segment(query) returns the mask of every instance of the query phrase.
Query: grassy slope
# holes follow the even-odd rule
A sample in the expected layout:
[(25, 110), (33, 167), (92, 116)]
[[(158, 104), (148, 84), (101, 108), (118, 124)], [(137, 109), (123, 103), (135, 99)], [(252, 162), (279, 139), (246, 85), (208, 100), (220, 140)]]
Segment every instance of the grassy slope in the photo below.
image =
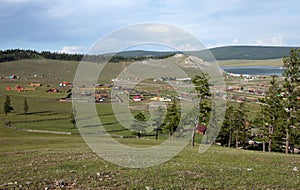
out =
[[(53, 60), (39, 59), (37, 60), (31, 59), (29, 60), (21, 60), (17, 61), (7, 62), (0, 63), (1, 71), (1, 76), (7, 76), (13, 74), (20, 76), (25, 80), (32, 81), (36, 81), (50, 83), (54, 83), (61, 82), (67, 80), (73, 80), (76, 69), (79, 62), (73, 61), (65, 61)], [(34, 75), (38, 75), (38, 78), (34, 78)], [(41, 79), (39, 76), (43, 76), (45, 77)]]
[[(187, 189), (196, 188), (225, 189), (278, 188), (295, 189), (299, 187), (300, 172), (292, 171), (293, 167), (300, 167), (300, 158), (296, 155), (287, 155), (276, 153), (267, 153), (237, 150), (213, 146), (205, 154), (198, 154), (197, 148), (192, 149), (188, 147), (178, 155), (166, 163), (159, 166), (143, 169), (135, 169), (121, 168), (105, 161), (94, 154), (72, 127), (71, 123), (67, 120), (35, 123), (31, 125), (27, 124), (17, 123), (18, 127), (74, 132), (72, 136), (25, 132), (6, 128), (2, 125), (5, 120), (18, 121), (63, 117), (67, 118), (71, 109), (71, 104), (56, 102), (55, 99), (65, 96), (65, 92), (53, 95), (45, 93), (42, 86), (38, 91), (21, 93), (3, 90), (7, 84), (14, 86), (20, 82), (26, 84), (26, 80), (19, 81), (1, 81), (0, 105), (3, 105), (4, 95), (10, 95), (15, 111), (5, 117), (1, 108), (0, 111), (0, 189), (17, 187), (36, 189), (48, 187), (56, 187), (56, 181), (63, 181), (74, 188), (83, 188), (108, 187), (112, 189), (131, 188), (143, 189), (147, 186), (155, 188), (164, 188)], [(107, 123), (107, 128), (119, 130), (120, 126), (108, 124), (114, 120), (109, 107), (104, 106), (97, 106), (98, 113), (105, 115), (102, 119)], [(148, 146), (157, 142), (150, 138), (150, 140), (120, 139), (122, 143), (130, 145)], [(30, 107), (29, 114), (26, 118), (22, 113), (23, 97), (27, 97)], [(12, 66), (1, 67), (6, 74)], [(15, 66), (14, 72), (20, 72), (19, 67)], [(56, 80), (50, 81), (52, 86), (56, 85)], [(9, 182), (18, 183), (5, 186)], [(71, 74), (65, 78), (72, 78)], [(253, 111), (258, 109), (254, 106)], [(44, 80), (49, 81), (46, 76)]]
[[(15, 113), (10, 113), (7, 118), (0, 112), (1, 117), (0, 130), (0, 158), (1, 162), (0, 185), (12, 182), (16, 184), (1, 186), (0, 188), (11, 188), (16, 187), (41, 189), (47, 187), (56, 187), (57, 182), (62, 181), (73, 188), (108, 188), (112, 189), (129, 188), (143, 189), (147, 186), (155, 188), (162, 188), (189, 189), (193, 188), (230, 189), (271, 188), (284, 189), (298, 188), (300, 173), (292, 171), (293, 167), (300, 167), (300, 158), (296, 155), (287, 155), (276, 153), (266, 153), (238, 150), (214, 146), (202, 155), (197, 152), (197, 147), (193, 149), (187, 147), (178, 155), (166, 163), (159, 166), (142, 169), (134, 169), (122, 168), (109, 163), (100, 158), (89, 149), (78, 134), (70, 135), (60, 135), (24, 132), (3, 127), (3, 119), (20, 120), (67, 116), (70, 109), (70, 103), (57, 103), (45, 98), (39, 100), (29, 99), (32, 114), (26, 117), (22, 113), (22, 97), (12, 96), (12, 104), (16, 109)], [(119, 139), (119, 141), (130, 146), (148, 146), (156, 143), (152, 138), (148, 140), (126, 139)], [(97, 107), (98, 113), (105, 115), (102, 119), (106, 122), (114, 121), (108, 105), (104, 104)], [(63, 123), (57, 121), (55, 130), (62, 127), (73, 132), (70, 123)], [(105, 127), (118, 129), (119, 127), (111, 125)], [(3, 98), (0, 98), (0, 104), (3, 104)], [(33, 123), (30, 128), (38, 126)], [(33, 111), (40, 110), (40, 112)]]
[[(46, 60), (20, 60), (18, 61), (6, 62), (0, 63), (1, 71), (0, 76), (7, 76), (13, 74), (20, 76), (25, 80), (30, 81), (36, 81), (50, 83), (57, 83), (66, 80), (73, 81), (75, 72), (79, 62), (73, 61)], [(283, 66), (282, 59), (269, 59), (265, 60), (220, 60), (216, 62), (221, 66)], [(111, 73), (118, 73), (122, 67), (120, 63), (111, 63), (107, 65), (106, 70), (109, 72), (104, 73), (103, 77), (107, 78), (114, 77), (109, 74)], [(43, 74), (44, 78), (33, 78), (34, 75), (42, 76)]]
[[(1, 162), (0, 185), (12, 182), (18, 184), (14, 185), (0, 186), (0, 188), (10, 188), (21, 185), (24, 187), (35, 188), (56, 187), (56, 181), (62, 181), (75, 188), (102, 188), (106, 187), (112, 189), (131, 188), (143, 189), (147, 186), (155, 188), (198, 189), (202, 188), (219, 189), (234, 189), (271, 188), (284, 189), (298, 188), (300, 173), (292, 171), (293, 167), (300, 167), (300, 161), (299, 156), (238, 150), (213, 146), (205, 154), (199, 154), (196, 148), (192, 149), (188, 147), (168, 162), (158, 166), (141, 169), (131, 169), (118, 167), (103, 160), (93, 153), (81, 139), (80, 136), (75, 135), (71, 136), (59, 135), (38, 134), (15, 131), (11, 129), (6, 129), (1, 126), (0, 134), (1, 138), (0, 142), (0, 158)], [(124, 139), (123, 143), (131, 144), (136, 139)], [(149, 141), (139, 140), (139, 144), (149, 143)]]

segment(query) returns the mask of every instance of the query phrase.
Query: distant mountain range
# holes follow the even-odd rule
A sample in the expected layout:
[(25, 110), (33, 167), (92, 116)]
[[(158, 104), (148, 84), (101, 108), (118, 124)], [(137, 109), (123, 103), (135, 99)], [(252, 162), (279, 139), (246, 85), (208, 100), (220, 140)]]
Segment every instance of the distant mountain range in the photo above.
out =
[[(190, 54), (196, 54), (208, 62), (211, 58), (211, 53), (215, 58), (217, 60), (261, 60), (281, 58), (288, 55), (291, 48), (300, 48), (298, 47), (291, 47), (269, 46), (226, 46), (222, 47), (212, 48), (207, 50), (184, 52)], [(0, 50), (0, 62), (11, 61), (23, 59), (39, 59), (41, 58), (59, 60), (70, 60), (79, 61), (83, 58), (84, 54), (70, 54), (53, 52), (45, 51), (40, 52), (33, 50), (24, 50), (17, 49), (13, 50)], [(177, 53), (183, 53), (181, 52), (171, 52), (162, 51), (164, 52), (154, 51), (132, 50), (134, 51), (126, 51), (117, 53), (112, 59), (111, 61), (128, 61), (141, 60), (147, 58), (164, 58), (175, 55)], [(210, 53), (206, 54), (209, 50)], [(112, 55), (111, 53), (106, 55)], [(95, 57), (93, 54), (91, 57)]]
[[(281, 58), (288, 55), (291, 48), (300, 48), (300, 47), (293, 47), (271, 46), (225, 46), (223, 47), (218, 47), (209, 49), (210, 51), (214, 56), (216, 60), (257, 60), (272, 59)], [(150, 57), (165, 56), (169, 54), (180, 53), (182, 52), (168, 52), (146, 51), (136, 50), (134, 51), (129, 51), (121, 52), (117, 54), (118, 56), (129, 57)], [(189, 52), (192, 53), (196, 53), (194, 52)]]

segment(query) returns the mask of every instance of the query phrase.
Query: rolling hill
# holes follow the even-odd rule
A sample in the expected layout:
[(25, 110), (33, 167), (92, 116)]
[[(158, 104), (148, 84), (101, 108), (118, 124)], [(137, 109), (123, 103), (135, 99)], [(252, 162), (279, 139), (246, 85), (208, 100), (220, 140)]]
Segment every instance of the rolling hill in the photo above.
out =
[[(214, 56), (216, 60), (257, 60), (276, 59), (281, 58), (288, 55), (291, 48), (298, 48), (296, 47), (290, 47), (270, 46), (226, 46), (222, 47), (218, 47), (209, 49)], [(117, 54), (118, 56), (131, 57), (144, 57), (151, 56), (155, 57), (160, 56), (165, 56), (174, 53), (175, 52), (163, 52), (147, 51), (135, 50), (137, 51), (129, 51), (121, 52)], [(200, 54), (205, 54), (206, 49), (202, 52), (185, 52), (187, 53)], [(176, 52), (175, 53), (179, 53), (181, 52)]]
[[(210, 56), (207, 57), (207, 51), (210, 51), (216, 60), (259, 60), (276, 59), (281, 58), (288, 55), (291, 48), (297, 48), (297, 47), (263, 46), (225, 46), (221, 47), (212, 48), (207, 50), (184, 52), (190, 54), (195, 54), (199, 55), (209, 62)], [(23, 50), (17, 49), (15, 50), (0, 50), (0, 62), (12, 61), (16, 60), (25, 59), (40, 59), (42, 58), (56, 60), (67, 60), (80, 61), (84, 54), (69, 54), (53, 52), (45, 51), (39, 52), (32, 50)], [(134, 61), (143, 59), (148, 58), (166, 58), (180, 52), (164, 51), (153, 51), (135, 50), (131, 51), (118, 52), (111, 60), (117, 62), (122, 61)], [(90, 58), (95, 59), (94, 54)], [(112, 54), (106, 54), (110, 56)]]

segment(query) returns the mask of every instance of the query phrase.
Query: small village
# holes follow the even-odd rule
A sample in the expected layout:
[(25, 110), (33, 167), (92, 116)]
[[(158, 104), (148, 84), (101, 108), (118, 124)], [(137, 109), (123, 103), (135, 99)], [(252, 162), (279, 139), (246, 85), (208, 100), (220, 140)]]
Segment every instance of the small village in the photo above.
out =
[[(122, 93), (126, 94), (131, 102), (149, 102), (153, 101), (170, 102), (175, 98), (179, 100), (190, 100), (198, 96), (193, 92), (180, 92), (180, 94), (169, 93), (173, 90), (171, 86), (161, 86), (160, 84), (164, 82), (174, 82), (178, 85), (191, 84), (191, 78), (175, 78), (171, 79), (163, 78), (156, 78), (151, 81), (151, 86), (160, 85), (160, 88), (151, 91), (138, 87), (134, 89), (123, 86), (113, 86), (120, 79), (112, 79), (111, 83), (107, 84), (96, 84), (76, 89), (76, 93), (80, 93), (80, 96), (88, 98), (93, 96), (96, 103), (102, 103), (114, 101), (119, 102), (124, 101), (116, 94), (112, 97), (112, 91), (117, 90)], [(216, 96), (221, 96), (229, 101), (246, 102), (258, 102), (258, 99), (263, 97), (268, 86), (269, 80), (268, 76), (262, 76), (248, 75), (229, 73), (223, 71), (224, 79), (227, 84), (226, 90), (226, 94), (218, 89), (212, 89), (215, 93)], [(7, 81), (7, 85), (4, 90), (11, 91), (25, 92), (28, 91), (43, 90), (48, 93), (57, 93), (68, 92), (67, 96), (59, 98), (59, 101), (72, 101), (72, 94), (73, 84), (69, 81), (62, 81), (55, 84), (43, 84), (39, 82), (38, 78), (34, 79), (34, 81), (24, 85), (24, 80), (22, 80), (22, 76), (17, 76), (13, 74), (6, 77), (1, 77), (1, 80)], [(9, 85), (12, 84), (21, 83), (18, 85)]]

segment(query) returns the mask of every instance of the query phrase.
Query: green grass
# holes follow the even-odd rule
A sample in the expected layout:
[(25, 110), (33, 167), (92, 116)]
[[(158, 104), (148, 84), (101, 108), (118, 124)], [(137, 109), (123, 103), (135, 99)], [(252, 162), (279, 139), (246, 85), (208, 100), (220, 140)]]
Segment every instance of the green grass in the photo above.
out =
[[(32, 133), (5, 128), (1, 119), (0, 128), (0, 157), (1, 163), (0, 188), (27, 188), (31, 189), (52, 188), (59, 188), (59, 184), (78, 189), (96, 188), (121, 189), (143, 189), (147, 186), (156, 189), (261, 189), (295, 189), (299, 187), (300, 172), (294, 172), (293, 167), (300, 167), (300, 157), (296, 155), (286, 155), (279, 153), (268, 153), (248, 151), (222, 147), (212, 146), (206, 153), (198, 154), (198, 144), (192, 149), (188, 146), (179, 154), (164, 164), (147, 168), (133, 169), (119, 167), (104, 160), (93, 153), (84, 142), (78, 134), (68, 135), (62, 135), (38, 133)], [(55, 106), (51, 101), (48, 106), (53, 112), (45, 112), (35, 113), (26, 117), (17, 112), (8, 114), (8, 118), (14, 121), (21, 121), (26, 119), (63, 116), (63, 111), (69, 111), (69, 103), (59, 103)], [(146, 147), (161, 143), (166, 139), (163, 135), (157, 142), (153, 137), (140, 139), (116, 139), (121, 143), (135, 147)], [(114, 121), (109, 104), (98, 104), (98, 114), (106, 115), (106, 122)], [(65, 124), (58, 122), (65, 122), (66, 130), (72, 125), (66, 121), (57, 121), (57, 123), (39, 123), (42, 127), (46, 125), (50, 126), (60, 124), (52, 130), (57, 130)], [(44, 110), (39, 102), (30, 102), (34, 108)], [(27, 128), (34, 128), (39, 126), (32, 122)], [(201, 136), (197, 135), (197, 143)], [(23, 127), (26, 124), (17, 123)], [(2, 113), (1, 118), (6, 118)], [(17, 102), (16, 107), (21, 106)], [(108, 127), (119, 127), (112, 125)], [(13, 100), (18, 100), (15, 96)], [(57, 113), (51, 108), (56, 109)]]
[(220, 65), (218, 66), (283, 66), (283, 62), (282, 59), (268, 59), (266, 60), (220, 60), (216, 62)]
[[(96, 188), (121, 189), (128, 188), (145, 189), (146, 186), (157, 189), (199, 189), (203, 188), (210, 189), (284, 189), (290, 189), (299, 187), (299, 182), (300, 172), (296, 172), (292, 171), (293, 167), (300, 167), (300, 161), (299, 156), (274, 153), (265, 153), (239, 150), (213, 146), (206, 152), (202, 154), (197, 153), (197, 146), (193, 149), (187, 147), (179, 154), (167, 162), (158, 166), (148, 168), (136, 169), (122, 168), (107, 162), (93, 153), (81, 139), (80, 136), (75, 135), (71, 136), (59, 135), (37, 134), (15, 131), (1, 127), (1, 144), (0, 155), (1, 165), (0, 184), (6, 184), (10, 182), (17, 183), (12, 185), (2, 186), (0, 188), (10, 188), (17, 187), (39, 189), (48, 187), (59, 188), (56, 184), (63, 181), (68, 187), (85, 189), (90, 188)], [(140, 144), (140, 146), (150, 144), (149, 140), (127, 139), (121, 139), (124, 144)]]
[[(66, 80), (68, 81), (73, 80), (75, 71), (76, 71), (79, 61), (63, 61), (57, 60), (37, 59), (39, 60), (31, 59), (28, 60), (21, 60), (17, 61), (7, 62), (0, 63), (1, 67), (1, 76), (7, 76), (13, 74), (20, 76), (22, 80), (37, 81), (44, 83), (50, 83), (61, 82)], [(38, 77), (34, 77), (35, 74)], [(43, 78), (40, 77), (43, 76)]]
[[(9, 91), (4, 90), (6, 86), (25, 85), (33, 79), (28, 75), (19, 80), (9, 81), (4, 79), (0, 81), (0, 107), (4, 104), (5, 95), (10, 95), (14, 111), (5, 116), (1, 107), (0, 114), (0, 189), (65, 189), (61, 185), (76, 189), (146, 189), (146, 186), (155, 189), (297, 189), (300, 185), (300, 172), (294, 172), (293, 167), (300, 168), (300, 155), (287, 155), (279, 153), (267, 153), (241, 150), (216, 146), (212, 146), (208, 151), (202, 154), (197, 153), (201, 135), (196, 135), (196, 147), (192, 149), (188, 146), (181, 152), (166, 163), (148, 168), (136, 169), (125, 168), (114, 165), (104, 160), (90, 150), (69, 120), (71, 109), (71, 102), (58, 102), (57, 99), (67, 96), (66, 89), (62, 93), (50, 94), (45, 92), (46, 86), (39, 87), (34, 91), (23, 92)], [(109, 104), (97, 104), (96, 108), (106, 129), (117, 135), (132, 135), (131, 131), (112, 132), (123, 128), (117, 121)], [(118, 142), (135, 147), (147, 147), (159, 144), (167, 139), (167, 135), (160, 135), (158, 142), (152, 137), (145, 137), (141, 139), (131, 138), (115, 138)], [(31, 75), (30, 71), (35, 64), (28, 59), (9, 63), (17, 63), (22, 65), (20, 67), (1, 63), (1, 74), (8, 74), (10, 70), (14, 70), (18, 76), (24, 70)], [(4, 121), (12, 121), (13, 126), (21, 128), (72, 132), (72, 135), (64, 135), (41, 133), (32, 133), (4, 127)], [(246, 103), (246, 107), (251, 110), (248, 114), (249, 120), (259, 113), (259, 105), (251, 103)], [(29, 105), (29, 112), (26, 117), (23, 113), (24, 97), (26, 97)], [(57, 81), (47, 78), (40, 79), (53, 87), (57, 86)], [(67, 64), (67, 62), (45, 61), (49, 64)], [(41, 63), (41, 73), (46, 71), (46, 66)], [(71, 75), (65, 74), (66, 79), (72, 79)], [(63, 69), (56, 75), (62, 75)], [(52, 120), (57, 118), (63, 118), (63, 120)], [(232, 84), (240, 82), (232, 80)], [(110, 71), (110, 65), (106, 68)], [(105, 77), (110, 78), (109, 73)], [(30, 67), (25, 68), (25, 64)], [(116, 70), (121, 69), (117, 66)]]

